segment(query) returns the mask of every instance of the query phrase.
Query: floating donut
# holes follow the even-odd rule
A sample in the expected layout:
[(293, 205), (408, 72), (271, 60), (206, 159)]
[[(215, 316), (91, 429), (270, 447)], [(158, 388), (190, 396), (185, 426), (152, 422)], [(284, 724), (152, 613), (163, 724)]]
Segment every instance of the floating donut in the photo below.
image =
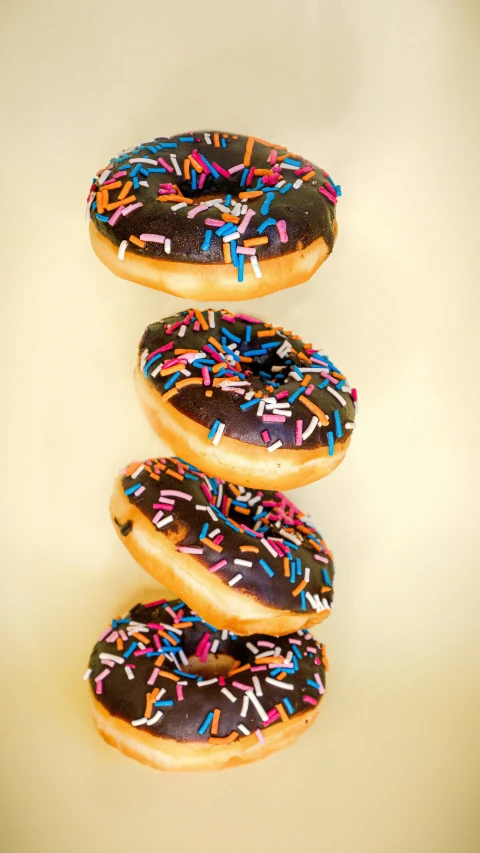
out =
[(243, 485), (287, 490), (307, 484), (330, 473), (344, 459), (354, 425), (356, 392), (326, 355), (290, 332), (245, 315), (219, 311), (190, 309), (149, 326), (142, 337), (135, 377), (139, 396), (153, 429), (164, 438), (178, 456), (194, 464), (209, 475), (218, 476)]
[(156, 769), (169, 770), (210, 770), (231, 767), (260, 759), (291, 744), (315, 720), (325, 688), (325, 671), (328, 667), (324, 648), (309, 633), (301, 631), (279, 639), (257, 634), (244, 640), (205, 623), (182, 601), (137, 604), (124, 618), (113, 619), (94, 647), (85, 679), (89, 681), (92, 693), (94, 721), (104, 740), (125, 754)]
[(276, 636), (317, 624), (329, 615), (333, 598), (334, 567), (331, 554), (321, 535), (283, 494), (269, 491), (255, 491), (207, 476), (197, 469), (175, 458), (163, 458), (134, 463), (122, 472), (115, 482), (110, 509), (118, 534), (135, 559), (161, 583), (186, 600), (200, 615), (220, 628), (233, 630), (242, 635), (258, 632), (265, 632)]
[(309, 279), (332, 250), (337, 231), (335, 208), (340, 189), (324, 171), (286, 148), (255, 138), (216, 132), (192, 132), (169, 138), (159, 137), (124, 151), (97, 173), (90, 190), (87, 211), (92, 245), (100, 260), (118, 276), (176, 295), (196, 299), (249, 299), (299, 284)]

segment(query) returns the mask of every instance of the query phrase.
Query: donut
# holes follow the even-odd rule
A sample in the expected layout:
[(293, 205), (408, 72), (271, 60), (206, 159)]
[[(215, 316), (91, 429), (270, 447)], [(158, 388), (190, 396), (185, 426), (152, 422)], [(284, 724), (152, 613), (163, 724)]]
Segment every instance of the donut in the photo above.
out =
[(345, 457), (354, 425), (356, 393), (348, 384), (344, 375), (323, 352), (304, 342), (297, 335), (247, 315), (220, 311), (189, 309), (147, 327), (140, 343), (135, 379), (138, 394), (152, 427), (169, 445), (175, 454), (200, 468), (207, 474), (254, 487), (286, 490), (307, 484), (330, 473)]
[(204, 622), (183, 601), (162, 601), (134, 606), (123, 618), (114, 618), (94, 646), (84, 678), (90, 684), (94, 722), (103, 739), (126, 755), (154, 768), (164, 770), (210, 770), (227, 768), (258, 760), (291, 744), (316, 718), (325, 689), (325, 671), (328, 667), (324, 647), (305, 630), (277, 639), (261, 634), (243, 639)]
[(256, 138), (215, 131), (201, 131), (170, 137), (159, 137), (121, 152), (98, 172), (92, 183), (87, 202), (87, 215), (92, 246), (100, 260), (118, 276), (171, 294), (194, 299), (249, 299), (302, 283), (310, 278), (332, 250), (337, 231), (335, 207), (340, 190), (326, 172), (284, 147)]
[(242, 635), (263, 631), (276, 636), (318, 624), (329, 615), (333, 598), (334, 567), (331, 554), (322, 536), (309, 522), (305, 515), (284, 495), (278, 492), (250, 490), (206, 475), (194, 467), (176, 458), (162, 458), (133, 463), (122, 471), (115, 481), (110, 507), (111, 516), (119, 536), (137, 562), (161, 583), (186, 600), (200, 615), (220, 628), (232, 630)]

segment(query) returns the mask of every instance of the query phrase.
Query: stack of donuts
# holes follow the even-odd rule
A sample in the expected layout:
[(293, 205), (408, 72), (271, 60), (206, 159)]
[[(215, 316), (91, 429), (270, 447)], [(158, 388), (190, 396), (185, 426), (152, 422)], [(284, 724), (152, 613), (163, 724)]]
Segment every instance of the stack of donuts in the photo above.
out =
[[(106, 741), (137, 760), (161, 770), (219, 769), (257, 760), (292, 743), (316, 718), (325, 689), (326, 652), (310, 631), (330, 614), (333, 601), (334, 565), (328, 545), (310, 519), (282, 492), (325, 477), (344, 459), (354, 428), (357, 395), (342, 371), (316, 343), (303, 341), (298, 333), (247, 313), (193, 307), (148, 325), (140, 340), (134, 376), (140, 402), (153, 429), (168, 445), (173, 455), (130, 462), (115, 479), (109, 512), (120, 539), (140, 565), (173, 593), (170, 598), (137, 604), (112, 620), (94, 645), (85, 677), (91, 693), (95, 726)], [(117, 275), (189, 300), (248, 300), (308, 280), (331, 252), (337, 232), (336, 203), (341, 190), (324, 170), (279, 144), (218, 131), (204, 131), (157, 138), (121, 152), (98, 172), (90, 188), (87, 210), (91, 242), (98, 257)]]

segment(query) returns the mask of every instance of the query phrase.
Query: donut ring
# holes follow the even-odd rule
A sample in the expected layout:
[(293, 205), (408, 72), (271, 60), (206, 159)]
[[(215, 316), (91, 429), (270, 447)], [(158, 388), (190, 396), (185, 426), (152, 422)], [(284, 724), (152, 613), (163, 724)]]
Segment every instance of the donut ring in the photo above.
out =
[(242, 635), (263, 631), (276, 636), (318, 624), (329, 615), (333, 599), (334, 568), (331, 554), (321, 535), (283, 494), (266, 491), (258, 492), (208, 477), (197, 469), (175, 458), (135, 462), (122, 472), (115, 482), (110, 508), (111, 516), (119, 536), (137, 562), (163, 584), (179, 595), (204, 618), (222, 629), (232, 630)]
[(257, 760), (291, 744), (316, 718), (325, 688), (325, 671), (328, 666), (324, 648), (308, 632), (301, 632), (276, 640), (264, 635), (255, 635), (244, 641), (204, 623), (182, 601), (137, 604), (124, 618), (113, 620), (94, 646), (85, 678), (91, 686), (94, 721), (99, 732), (106, 742), (138, 761), (160, 770), (210, 770), (231, 767)]
[(337, 231), (335, 206), (340, 189), (324, 171), (284, 148), (257, 138), (213, 132), (188, 133), (169, 138), (160, 137), (122, 152), (97, 174), (90, 188), (87, 211), (92, 245), (100, 260), (118, 276), (179, 296), (195, 299), (249, 299), (302, 283), (310, 278), (332, 250)]
[(208, 474), (248, 486), (287, 490), (305, 485), (330, 473), (344, 459), (354, 424), (356, 392), (325, 354), (302, 342), (298, 336), (246, 315), (219, 311), (190, 309), (147, 327), (141, 340), (135, 378), (138, 394), (153, 429), (165, 439), (176, 455), (192, 463)]

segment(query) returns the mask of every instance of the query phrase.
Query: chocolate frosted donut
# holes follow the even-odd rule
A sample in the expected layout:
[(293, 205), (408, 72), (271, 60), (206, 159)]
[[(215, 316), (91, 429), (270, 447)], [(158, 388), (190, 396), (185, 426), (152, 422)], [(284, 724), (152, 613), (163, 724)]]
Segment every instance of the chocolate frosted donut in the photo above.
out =
[(95, 723), (103, 739), (129, 756), (158, 769), (171, 770), (219, 769), (257, 760), (290, 744), (315, 719), (324, 690), (327, 663), (324, 648), (309, 633), (300, 631), (277, 640), (261, 634), (242, 639), (205, 623), (181, 600), (136, 605), (125, 617), (113, 619), (94, 647), (85, 677), (91, 685)]
[(136, 560), (160, 582), (182, 597), (203, 617), (216, 625), (244, 635), (260, 631), (278, 635), (319, 623), (329, 615), (333, 597), (334, 568), (331, 554), (321, 535), (298, 508), (279, 492), (250, 490), (206, 475), (177, 458), (162, 458), (133, 463), (119, 475), (115, 483), (110, 510), (119, 536)]
[(337, 230), (335, 208), (340, 189), (324, 171), (286, 148), (260, 139), (215, 131), (197, 131), (172, 137), (159, 137), (124, 151), (98, 172), (91, 186), (87, 207), (92, 245), (99, 258), (118, 276), (177, 295), (201, 299), (248, 299), (298, 284), (309, 279), (332, 250)]
[(350, 388), (344, 375), (323, 352), (304, 342), (298, 336), (246, 315), (220, 311), (190, 309), (148, 326), (141, 340), (135, 379), (140, 399), (155, 431), (165, 438), (176, 454), (199, 467), (208, 474), (251, 486), (286, 489), (304, 485), (326, 475), (341, 462), (347, 450), (354, 425), (356, 392)]

